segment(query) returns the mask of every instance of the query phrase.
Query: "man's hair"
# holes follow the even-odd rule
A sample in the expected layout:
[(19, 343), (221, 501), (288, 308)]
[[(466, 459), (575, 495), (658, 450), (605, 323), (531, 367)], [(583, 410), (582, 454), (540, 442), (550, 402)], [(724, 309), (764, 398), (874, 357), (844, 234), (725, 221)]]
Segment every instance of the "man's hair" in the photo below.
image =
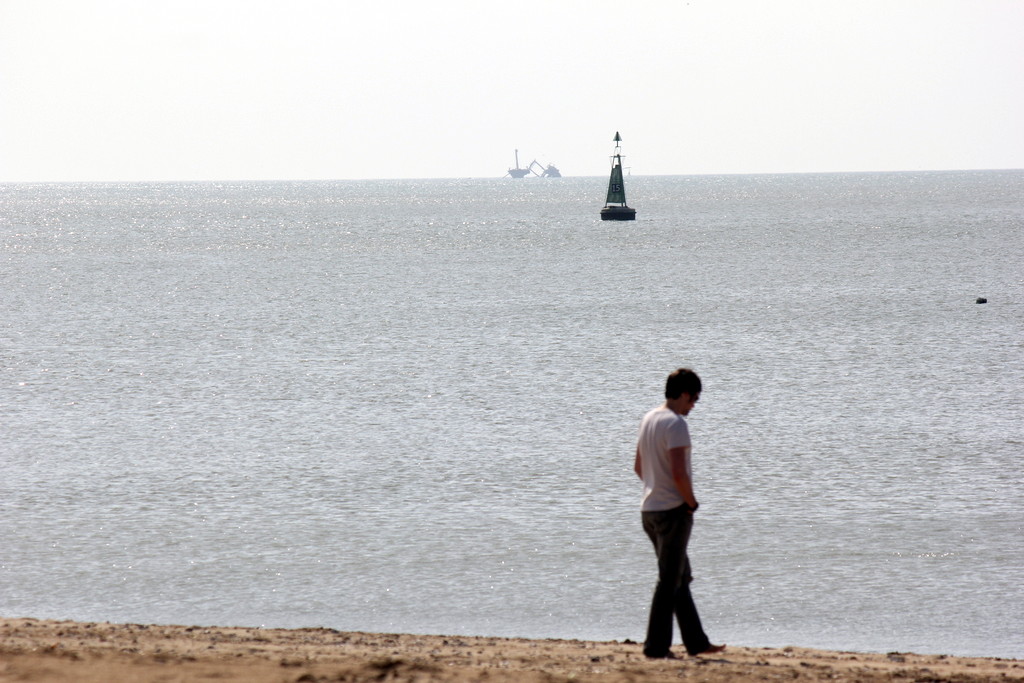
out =
[(694, 396), (700, 393), (702, 389), (701, 381), (698, 375), (692, 370), (688, 368), (680, 368), (670, 373), (667, 379), (665, 391), (665, 395), (666, 399), (677, 399), (684, 393)]

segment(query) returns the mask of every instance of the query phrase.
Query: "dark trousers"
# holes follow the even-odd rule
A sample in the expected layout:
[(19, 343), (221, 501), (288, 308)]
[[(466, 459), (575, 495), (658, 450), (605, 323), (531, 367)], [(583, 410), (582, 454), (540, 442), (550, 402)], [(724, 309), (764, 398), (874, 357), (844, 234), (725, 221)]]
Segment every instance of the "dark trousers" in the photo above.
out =
[(646, 640), (644, 646), (644, 654), (653, 657), (664, 657), (670, 650), (673, 634), (673, 613), (677, 619), (684, 644), (688, 653), (693, 655), (704, 652), (711, 644), (703, 630), (696, 607), (692, 599), (689, 585), (692, 578), (687, 552), (687, 547), (693, 524), (693, 515), (685, 505), (666, 511), (642, 512), (643, 528), (653, 543), (658, 560), (659, 577), (654, 593), (650, 613)]

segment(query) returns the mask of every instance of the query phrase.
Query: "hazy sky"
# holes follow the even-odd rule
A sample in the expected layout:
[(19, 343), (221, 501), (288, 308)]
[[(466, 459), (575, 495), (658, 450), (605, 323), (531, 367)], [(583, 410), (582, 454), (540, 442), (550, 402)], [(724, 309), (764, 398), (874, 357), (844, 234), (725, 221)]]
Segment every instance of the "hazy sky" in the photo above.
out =
[(556, 164), (566, 176), (605, 174), (616, 130), (633, 174), (673, 174), (994, 168), (1024, 168), (1024, 0), (617, 0), (406, 0), (0, 0), (0, 181), (409, 178), (502, 176), (515, 159)]

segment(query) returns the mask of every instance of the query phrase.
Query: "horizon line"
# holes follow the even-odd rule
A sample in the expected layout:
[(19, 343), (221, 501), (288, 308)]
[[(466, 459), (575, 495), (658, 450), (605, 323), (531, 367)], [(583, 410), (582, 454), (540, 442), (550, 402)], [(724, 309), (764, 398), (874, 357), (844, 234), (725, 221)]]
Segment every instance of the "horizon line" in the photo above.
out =
[[(262, 183), (299, 182), (334, 182), (468, 180), (509, 180), (522, 181), (528, 178), (511, 178), (506, 175), (500, 176), (371, 177), (361, 178), (331, 178), (319, 177), (291, 178), (285, 177), (273, 178), (263, 177), (154, 179), (150, 178), (122, 179), (81, 179), (47, 180), (36, 179), (18, 180), (0, 179), (0, 185), (37, 184), (126, 184), (133, 183), (146, 184), (169, 183), (229, 183), (252, 182)], [(643, 177), (647, 178), (668, 177), (772, 176), (815, 175), (896, 174), (921, 173), (994, 172), (1024, 171), (1024, 167), (973, 167), (965, 168), (908, 169), (888, 170), (784, 171), (728, 172), (678, 173), (631, 173), (626, 177)], [(537, 178), (546, 181), (577, 179), (605, 178), (605, 175), (564, 175), (559, 178)]]

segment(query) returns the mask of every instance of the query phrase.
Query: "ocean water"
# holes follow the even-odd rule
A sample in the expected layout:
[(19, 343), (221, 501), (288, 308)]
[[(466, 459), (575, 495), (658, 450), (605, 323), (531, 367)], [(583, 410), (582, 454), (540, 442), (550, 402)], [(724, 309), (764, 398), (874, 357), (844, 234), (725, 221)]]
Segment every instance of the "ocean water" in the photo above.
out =
[(320, 182), (0, 185), (0, 615), (59, 619), (593, 639), (643, 639), (656, 565), (639, 523), (639, 484), (631, 470), (636, 428), (643, 413), (660, 402), (665, 374), (685, 364), (701, 373), (706, 387), (690, 420), (699, 511), (691, 547), (695, 597), (711, 639), (735, 644), (1024, 657), (1024, 171), (626, 178), (634, 223), (600, 222), (603, 178)]

